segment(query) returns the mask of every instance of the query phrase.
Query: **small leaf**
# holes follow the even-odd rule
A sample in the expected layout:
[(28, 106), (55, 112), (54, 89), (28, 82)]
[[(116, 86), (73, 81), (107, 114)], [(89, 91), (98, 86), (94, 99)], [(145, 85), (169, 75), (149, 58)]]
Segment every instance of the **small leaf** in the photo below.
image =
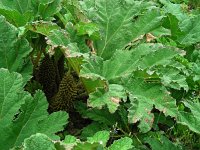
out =
[(89, 137), (87, 138), (87, 142), (92, 143), (99, 143), (103, 145), (104, 146), (106, 146), (106, 144), (109, 139), (110, 134), (109, 131), (100, 131), (96, 133), (95, 133), (93, 137)]
[(119, 104), (124, 97), (126, 97), (125, 91), (123, 87), (120, 85), (115, 84), (111, 84), (110, 86), (109, 84), (109, 91), (105, 91), (104, 88), (97, 88), (97, 90), (89, 95), (89, 100), (88, 104), (89, 106), (101, 108), (102, 106), (107, 105), (108, 108), (111, 113), (114, 113), (119, 105)]
[(88, 23), (81, 22), (77, 24), (76, 24), (75, 28), (77, 29), (77, 34), (80, 35), (88, 35), (88, 36), (93, 38), (98, 39), (100, 35), (99, 36), (99, 32), (98, 34), (99, 29), (96, 24), (92, 23)]
[(63, 142), (67, 144), (76, 144), (77, 139), (76, 138), (76, 137), (70, 135), (66, 135), (64, 141)]
[(115, 140), (113, 144), (107, 148), (109, 149), (107, 150), (119, 150), (117, 149), (122, 150), (127, 150), (133, 148), (132, 143), (132, 139), (128, 138), (129, 137), (125, 137), (118, 140)]
[(96, 149), (100, 150), (104, 150), (102, 145), (98, 143), (93, 143), (93, 144), (86, 142), (84, 143), (79, 143), (72, 149), (75, 150), (96, 150)]
[(47, 136), (44, 134), (38, 133), (36, 134), (35, 134), (24, 140), (24, 145), (23, 143), (24, 150), (42, 150), (46, 149), (47, 150), (56, 150), (55, 146), (54, 145), (53, 141), (51, 141), (51, 139)]

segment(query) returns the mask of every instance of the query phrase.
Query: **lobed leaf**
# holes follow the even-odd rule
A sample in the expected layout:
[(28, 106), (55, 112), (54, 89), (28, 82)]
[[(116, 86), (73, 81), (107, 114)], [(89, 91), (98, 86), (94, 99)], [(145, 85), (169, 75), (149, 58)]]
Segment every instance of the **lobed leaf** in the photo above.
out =
[(124, 76), (128, 76), (139, 68), (144, 70), (145, 69), (153, 67), (157, 65), (164, 65), (169, 64), (169, 60), (178, 55), (181, 51), (179, 51), (171, 47), (166, 47), (160, 44), (142, 44), (137, 47), (133, 49), (130, 51), (121, 50), (117, 50), (109, 60), (105, 60), (105, 62), (101, 57), (95, 56), (97, 57), (92, 57), (86, 61), (86, 63), (82, 65), (81, 74), (82, 77), (87, 78), (91, 78), (95, 79), (99, 78), (102, 80), (106, 79), (107, 80), (111, 83), (116, 80)]
[[(83, 79), (83, 82), (90, 93), (88, 102), (89, 106), (102, 108), (102, 106), (106, 105), (112, 113), (116, 111), (118, 106), (122, 99), (126, 96), (123, 88), (120, 84), (120, 79), (124, 77), (128, 78), (130, 74), (137, 71), (138, 68), (142, 70), (149, 69), (155, 66), (161, 65), (165, 65), (169, 64), (171, 59), (176, 56), (181, 52), (170, 47), (164, 47), (163, 45), (157, 44), (153, 45), (149, 44), (142, 44), (130, 51), (117, 50), (112, 57), (108, 60), (104, 61), (101, 57), (95, 56), (90, 57), (82, 67), (80, 74)], [(116, 83), (118, 84), (111, 84)]]
[[(144, 11), (150, 6), (149, 3), (144, 3), (140, 1), (125, 1), (123, 2), (119, 0), (108, 0), (110, 1), (104, 0), (98, 0), (95, 5), (97, 10), (96, 18), (95, 18), (94, 22), (98, 24), (100, 28), (101, 35), (101, 39), (95, 42), (95, 44), (97, 51), (97, 55), (100, 56), (105, 59), (109, 59), (116, 50), (124, 48), (126, 45), (134, 39), (142, 35), (151, 31), (156, 28), (160, 25), (160, 21), (162, 18), (158, 10), (151, 10), (150, 13)], [(144, 13), (143, 16), (138, 16), (142, 13)], [(135, 20), (134, 21), (134, 17), (139, 18)]]
[[(0, 146), (5, 149), (7, 149), (11, 148), (15, 146), (20, 146), (24, 139), (38, 132), (42, 133), (46, 133), (46, 135), (54, 139), (58, 138), (54, 134), (54, 133), (63, 129), (63, 124), (64, 126), (67, 122), (67, 117), (65, 112), (57, 112), (53, 114), (49, 115), (48, 114), (47, 110), (48, 104), (44, 95), (41, 91), (37, 91), (33, 98), (29, 95), (27, 95), (28, 98), (26, 99), (25, 104), (22, 105), (18, 114), (13, 122), (6, 126), (2, 126), (2, 123), (1, 126), (1, 130), (0, 128), (1, 133), (0, 138), (2, 139), (0, 143)], [(7, 143), (6, 145), (3, 143)]]
[(130, 77), (132, 78), (124, 78), (123, 80), (125, 89), (131, 94), (130, 100), (132, 105), (129, 109), (129, 113), (128, 118), (129, 116), (129, 122), (134, 123), (138, 121), (140, 121), (139, 127), (142, 133), (143, 132), (148, 132), (152, 127), (154, 120), (154, 116), (152, 112), (151, 111), (154, 105), (156, 109), (157, 109), (164, 113), (166, 116), (170, 115), (168, 116), (176, 117), (178, 112), (176, 106), (176, 102), (169, 94), (160, 84), (144, 82), (142, 79), (138, 78)]

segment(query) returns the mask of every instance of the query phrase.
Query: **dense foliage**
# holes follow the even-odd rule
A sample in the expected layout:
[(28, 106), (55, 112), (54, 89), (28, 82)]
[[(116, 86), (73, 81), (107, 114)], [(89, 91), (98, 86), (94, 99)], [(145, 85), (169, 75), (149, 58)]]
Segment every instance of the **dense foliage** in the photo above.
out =
[(137, 0), (47, 0), (25, 0), (12, 1), (6, 0), (0, 0), (0, 112), (0, 149), (53, 150), (69, 149), (80, 150), (99, 149), (118, 150), (146, 150), (151, 149), (156, 150), (163, 149), (167, 150), (200, 149), (200, 67), (200, 13), (199, 9), (200, 5), (199, 0)]

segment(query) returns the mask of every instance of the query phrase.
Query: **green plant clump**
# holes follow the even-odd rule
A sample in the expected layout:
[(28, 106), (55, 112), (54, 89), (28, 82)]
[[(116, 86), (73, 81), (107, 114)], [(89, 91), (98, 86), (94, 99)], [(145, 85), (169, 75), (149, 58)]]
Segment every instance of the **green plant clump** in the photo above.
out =
[(39, 1), (35, 0), (19, 1), (1, 0), (0, 5), (0, 139), (0, 150), (42, 150), (46, 149), (53, 150), (118, 150), (200, 150), (200, 45), (200, 20), (199, 1), (195, 0), (72, 0), (59, 0)]

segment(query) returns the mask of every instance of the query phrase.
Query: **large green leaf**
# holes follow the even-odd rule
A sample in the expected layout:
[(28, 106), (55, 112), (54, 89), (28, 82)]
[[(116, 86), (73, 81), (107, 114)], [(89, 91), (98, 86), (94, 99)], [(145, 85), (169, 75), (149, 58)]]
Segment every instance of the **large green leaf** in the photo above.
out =
[[(6, 69), (2, 69), (1, 67), (0, 72), (0, 112), (0, 126), (7, 126), (12, 121), (13, 117), (19, 109), (21, 104), (23, 104), (25, 100), (26, 98), (27, 100), (27, 96), (24, 96), (24, 94), (22, 94), (23, 86), (23, 80), (21, 75), (17, 73), (11, 73)], [(21, 93), (21, 94), (18, 93), (22, 92)]]
[[(127, 77), (138, 69), (138, 68), (143, 70), (152, 68), (152, 67), (160, 65), (166, 65), (170, 63), (170, 59), (171, 59), (180, 53), (176, 50), (170, 47), (164, 47), (163, 45), (157, 44), (151, 45), (153, 44), (143, 44), (132, 50), (131, 51), (117, 50), (112, 57), (108, 60), (104, 61), (102, 58), (97, 56), (95, 58), (94, 56), (87, 60), (85, 64), (82, 65), (81, 74), (82, 80), (85, 85), (86, 89), (90, 92), (89, 99), (89, 105), (93, 107), (101, 107), (107, 105), (110, 111), (111, 112), (115, 112), (118, 106), (121, 99), (125, 97), (125, 92), (122, 86), (121, 87), (119, 82), (122, 77)], [(118, 84), (112, 84), (116, 82)]]
[(31, 48), (28, 42), (25, 38), (22, 38), (18, 37), (18, 30), (12, 25), (7, 22), (4, 17), (0, 16), (0, 33), (1, 31), (0, 40), (0, 54), (1, 52), (0, 59), (0, 67), (6, 68), (10, 71), (13, 71), (21, 73), (23, 76), (23, 77), (27, 79), (30, 78), (30, 74), (32, 73), (32, 67), (29, 61), (25, 61), (32, 49)]
[(178, 112), (176, 106), (176, 102), (169, 94), (161, 85), (161, 84), (145, 82), (143, 79), (131, 77), (132, 78), (127, 78), (123, 79), (124, 85), (124, 86), (130, 94), (131, 107), (129, 109), (129, 113), (128, 118), (129, 116), (129, 122), (134, 123), (140, 121), (139, 127), (141, 131), (141, 132), (145, 132), (149, 131), (152, 127), (154, 120), (154, 116), (152, 112), (151, 111), (154, 105), (156, 109), (157, 109), (164, 113), (166, 116), (170, 115), (168, 116), (176, 117)]
[[(48, 115), (47, 109), (48, 105), (47, 101), (44, 95), (41, 91), (37, 91), (34, 97), (32, 97), (28, 94), (27, 93), (28, 98), (26, 99), (25, 104), (22, 105), (18, 114), (14, 120), (10, 125), (4, 126), (1, 125), (0, 131), (1, 133), (0, 137), (1, 139), (0, 143), (0, 147), (6, 150), (15, 146), (20, 146), (26, 137), (27, 138), (33, 134), (38, 133), (36, 132), (44, 133), (48, 136), (54, 139), (55, 139), (59, 138), (53, 133), (59, 132), (57, 131), (63, 130), (63, 127), (67, 122), (68, 117), (65, 112), (57, 112), (50, 115)], [(7, 143), (6, 145), (3, 143)]]
[(78, 33), (76, 28), (70, 21), (66, 26), (66, 30), (69, 36), (72, 43), (76, 43), (78, 47), (82, 53), (87, 53), (91, 51), (87, 44), (88, 37), (84, 35), (85, 36), (82, 36), (78, 35)]
[[(149, 32), (158, 27), (163, 16), (161, 15), (160, 14), (158, 10), (153, 10), (145, 12), (146, 13), (143, 12), (148, 8), (149, 4), (150, 3), (144, 3), (140, 1), (126, 1), (122, 2), (121, 0), (97, 0), (95, 5), (97, 10), (97, 12), (96, 17), (94, 21), (99, 25), (101, 33), (101, 39), (95, 42), (96, 47), (98, 56), (100, 56), (104, 58), (105, 59), (109, 59), (117, 49), (121, 49), (123, 48), (130, 42), (134, 39), (144, 34)], [(134, 17), (135, 17), (137, 18), (142, 12), (144, 14), (134, 21)]]
[(86, 15), (90, 18), (95, 18), (96, 17), (95, 8), (95, 2), (97, 1), (93, 0), (86, 0), (82, 1), (79, 1), (81, 9), (84, 10)]
[(127, 76), (131, 74), (132, 72), (137, 70), (137, 68), (143, 69), (150, 68), (157, 65), (165, 65), (169, 63), (170, 62), (169, 60), (180, 53), (181, 52), (171, 47), (166, 47), (162, 45), (158, 44), (142, 44), (137, 47), (133, 49), (130, 51), (121, 50), (117, 50), (110, 59), (105, 61), (100, 57), (91, 57), (86, 63), (82, 65), (81, 74), (82, 77), (94, 79), (100, 78), (101, 80), (105, 80), (105, 79), (112, 83), (112, 81), (113, 81), (123, 76)]

